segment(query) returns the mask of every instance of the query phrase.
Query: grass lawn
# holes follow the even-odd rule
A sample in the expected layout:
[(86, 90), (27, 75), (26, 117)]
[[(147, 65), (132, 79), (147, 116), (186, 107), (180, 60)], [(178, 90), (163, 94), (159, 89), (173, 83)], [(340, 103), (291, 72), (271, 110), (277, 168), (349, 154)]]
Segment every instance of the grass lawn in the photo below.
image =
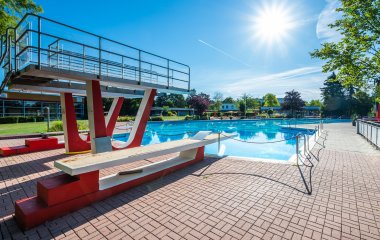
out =
[(0, 124), (0, 135), (23, 134), (36, 133), (46, 132), (47, 130), (47, 123), (45, 122), (31, 122), (29, 123), (22, 123), (4, 124)]
[[(4, 124), (0, 124), (0, 135), (24, 134), (36, 133), (47, 132), (47, 123), (45, 122), (33, 122), (29, 123), (22, 123)], [(164, 120), (167, 121), (184, 120), (185, 116), (164, 116)], [(78, 120), (81, 122), (87, 122), (87, 120)], [(52, 121), (51, 124), (52, 126)]]

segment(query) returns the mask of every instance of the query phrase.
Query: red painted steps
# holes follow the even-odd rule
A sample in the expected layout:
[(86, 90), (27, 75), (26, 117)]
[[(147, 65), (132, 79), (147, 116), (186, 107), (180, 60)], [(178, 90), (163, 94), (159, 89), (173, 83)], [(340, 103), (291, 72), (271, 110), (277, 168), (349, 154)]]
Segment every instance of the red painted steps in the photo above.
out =
[(8, 156), (27, 153), (34, 152), (64, 148), (64, 143), (59, 143), (57, 138), (53, 137), (49, 137), (47, 138), (40, 138), (26, 139), (25, 141), (25, 145), (21, 146), (3, 147), (0, 148), (0, 155), (4, 157), (4, 156)]

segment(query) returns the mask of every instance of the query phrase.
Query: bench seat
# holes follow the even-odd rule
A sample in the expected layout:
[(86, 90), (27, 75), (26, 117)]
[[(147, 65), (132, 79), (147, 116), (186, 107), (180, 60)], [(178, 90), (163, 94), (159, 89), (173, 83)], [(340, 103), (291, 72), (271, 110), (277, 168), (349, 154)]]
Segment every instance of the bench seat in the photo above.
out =
[(76, 175), (89, 172), (112, 167), (141, 160), (178, 152), (183, 152), (189, 150), (198, 148), (210, 144), (227, 139), (229, 136), (225, 136), (216, 134), (212, 134), (205, 137), (203, 140), (187, 139), (156, 144), (127, 149), (117, 151), (107, 152), (89, 155), (78, 155), (65, 159), (53, 162), (55, 167), (70, 175)]

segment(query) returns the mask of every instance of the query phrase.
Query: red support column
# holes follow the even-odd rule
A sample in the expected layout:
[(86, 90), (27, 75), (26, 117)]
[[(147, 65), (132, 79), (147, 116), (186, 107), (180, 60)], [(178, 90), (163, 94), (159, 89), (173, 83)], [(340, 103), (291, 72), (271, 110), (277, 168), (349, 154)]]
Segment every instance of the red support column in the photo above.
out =
[(76, 153), (85, 152), (90, 150), (90, 143), (82, 139), (79, 135), (78, 128), (76, 120), (76, 116), (72, 93), (61, 93), (61, 108), (63, 124), (64, 136), (66, 153)]
[(115, 150), (120, 149), (136, 147), (140, 146), (142, 142), (143, 137), (150, 114), (151, 108), (152, 108), (157, 91), (156, 89), (148, 89), (150, 90), (145, 90), (144, 96), (141, 102), (135, 121), (127, 143), (127, 146), (125, 147), (120, 148), (114, 147)]
[(377, 108), (377, 112), (376, 117), (379, 122), (380, 120), (380, 103), (378, 103)]
[(115, 127), (117, 119), (119, 115), (124, 99), (123, 97), (119, 97), (114, 99), (110, 109), (106, 118), (106, 126), (107, 136), (109, 136), (111, 137)]
[(101, 93), (100, 83), (98, 80), (86, 81), (87, 102), (88, 114), (89, 125), (91, 141), (91, 153), (97, 153), (109, 151), (112, 151), (111, 139), (107, 135), (106, 125), (103, 108), (103, 103)]

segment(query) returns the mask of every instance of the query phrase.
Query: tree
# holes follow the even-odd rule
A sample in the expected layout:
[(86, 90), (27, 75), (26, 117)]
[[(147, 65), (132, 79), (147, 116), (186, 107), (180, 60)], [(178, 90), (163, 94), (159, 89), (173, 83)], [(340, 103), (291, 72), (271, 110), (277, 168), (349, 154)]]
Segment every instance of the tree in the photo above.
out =
[(171, 94), (169, 95), (165, 93), (156, 98), (155, 102), (155, 106), (162, 107), (167, 106), (171, 108), (173, 107), (182, 108), (186, 107), (186, 101), (183, 95), (181, 94)]
[(213, 106), (214, 104), (214, 109), (219, 112), (222, 105), (223, 95), (221, 92), (215, 92), (213, 98), (214, 102)]
[(324, 86), (321, 90), (323, 102), (322, 113), (325, 116), (337, 116), (348, 115), (346, 98), (345, 94), (345, 90), (342, 84), (336, 79), (336, 75), (334, 73), (328, 77), (324, 82)]
[(228, 97), (224, 99), (223, 102), (223, 103), (228, 104), (234, 104), (235, 102), (233, 98), (232, 97)]
[(353, 107), (353, 113), (360, 117), (367, 116), (369, 112), (370, 112), (373, 105), (373, 98), (365, 92), (363, 91), (358, 91), (354, 94)]
[(310, 106), (315, 106), (322, 107), (322, 104), (320, 100), (312, 100), (307, 104), (305, 105)]
[(323, 67), (323, 72), (330, 72), (334, 71), (338, 72), (335, 79), (345, 87), (351, 86), (360, 88), (373, 81), (377, 81), (380, 77), (380, 54), (379, 50), (380, 32), (380, 0), (341, 0), (341, 7), (335, 10), (343, 16), (328, 26), (342, 35), (340, 42), (327, 42), (322, 44), (322, 48), (318, 50), (314, 50), (311, 54), (312, 57), (328, 61)]
[(302, 100), (301, 95), (300, 93), (294, 90), (285, 93), (284, 102), (282, 106), (283, 109), (286, 110), (291, 110), (291, 116), (294, 117), (294, 111), (300, 111), (305, 106), (305, 102)]
[(277, 95), (275, 95), (271, 93), (267, 93), (264, 97), (264, 106), (267, 107), (273, 107), (280, 106), (280, 105), (276, 96)]
[(248, 110), (250, 110), (259, 109), (261, 105), (259, 100), (251, 97), (248, 97), (246, 100), (247, 111)]
[(210, 96), (204, 93), (199, 93), (201, 94), (190, 95), (188, 98), (188, 104), (197, 111), (198, 115), (202, 115), (208, 108), (211, 102), (210, 97)]
[(0, 1), (0, 34), (5, 34), (6, 29), (9, 27), (15, 27), (15, 26), (22, 16), (26, 14), (27, 13), (33, 13), (37, 14), (42, 12), (42, 9), (40, 5), (35, 4), (33, 0), (5, 0)]
[(238, 107), (240, 112), (244, 113), (245, 116), (247, 108), (246, 104), (246, 101), (242, 99), (238, 101)]

